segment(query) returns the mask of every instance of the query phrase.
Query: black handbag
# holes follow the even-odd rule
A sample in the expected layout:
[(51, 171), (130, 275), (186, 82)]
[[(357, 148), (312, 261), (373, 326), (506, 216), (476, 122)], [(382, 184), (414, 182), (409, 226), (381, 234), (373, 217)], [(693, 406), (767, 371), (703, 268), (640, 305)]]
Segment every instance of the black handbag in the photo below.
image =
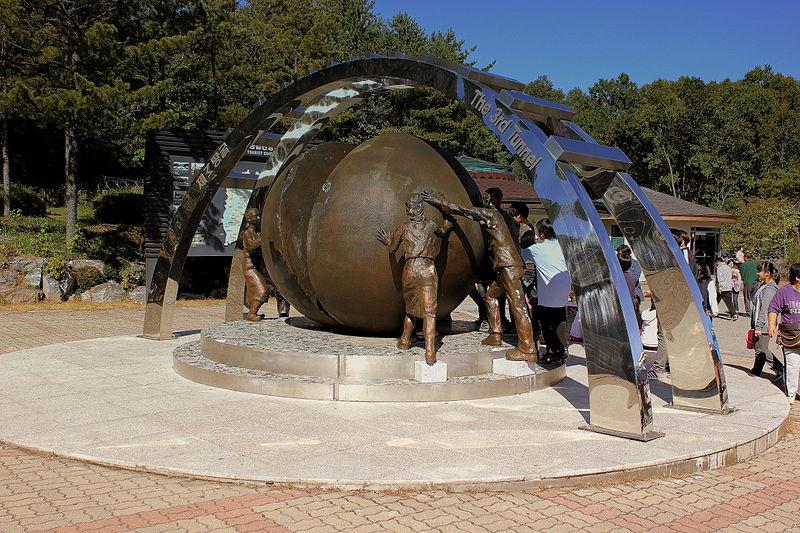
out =
[(778, 329), (778, 343), (785, 348), (795, 348), (800, 347), (800, 323), (788, 324), (780, 323)]

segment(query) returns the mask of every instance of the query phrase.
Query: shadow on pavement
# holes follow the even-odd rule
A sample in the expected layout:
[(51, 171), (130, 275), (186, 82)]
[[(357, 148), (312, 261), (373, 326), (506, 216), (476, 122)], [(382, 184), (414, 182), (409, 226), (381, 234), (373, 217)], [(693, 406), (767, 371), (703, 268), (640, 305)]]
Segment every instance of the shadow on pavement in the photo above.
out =
[(589, 423), (589, 406), (588, 387), (570, 377), (566, 377), (565, 379), (551, 387), (570, 403), (581, 415), (587, 424)]
[(180, 337), (192, 335), (200, 333), (202, 331), (199, 329), (194, 329), (190, 330), (186, 330), (173, 332), (173, 336), (176, 337)]

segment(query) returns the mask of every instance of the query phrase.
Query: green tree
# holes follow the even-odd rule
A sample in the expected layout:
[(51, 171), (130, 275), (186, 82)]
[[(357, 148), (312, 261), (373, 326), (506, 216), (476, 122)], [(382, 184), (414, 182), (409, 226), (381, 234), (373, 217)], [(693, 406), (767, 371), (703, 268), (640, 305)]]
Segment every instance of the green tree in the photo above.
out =
[[(379, 134), (387, 132), (404, 132), (436, 143), (456, 155), (466, 154), (496, 162), (510, 163), (511, 157), (496, 138), (483, 126), (479, 119), (459, 104), (430, 88), (416, 88), (382, 95), (374, 95), (337, 118), (323, 133), (323, 139), (335, 139), (357, 144)], [(467, 47), (464, 40), (459, 39), (453, 30), (437, 31), (427, 34), (414, 18), (405, 13), (399, 13), (380, 27), (380, 37), (376, 40), (374, 52), (383, 54), (394, 51), (411, 55), (426, 54), (450, 61), (472, 65), (470, 58), (476, 47)]]
[(115, 119), (114, 113), (121, 105), (126, 88), (117, 75), (116, 68), (123, 54), (123, 33), (117, 25), (118, 21), (130, 20), (135, 2), (121, 3), (110, 0), (85, 0), (81, 2), (66, 0), (41, 0), (30, 8), (31, 21), (36, 20), (36, 29), (44, 44), (36, 58), (38, 69), (35, 80), (31, 80), (37, 119), (62, 130), (64, 134), (64, 177), (66, 204), (66, 241), (71, 241), (77, 229), (77, 189), (79, 140), (101, 133)]
[(525, 94), (539, 98), (560, 103), (566, 103), (567, 98), (563, 90), (556, 88), (547, 75), (540, 75), (539, 77), (527, 84), (524, 90)]
[(737, 213), (739, 217), (737, 222), (723, 227), (722, 242), (723, 247), (732, 247), (742, 245), (759, 257), (767, 257), (777, 253), (784, 258), (789, 257), (800, 244), (800, 235), (797, 231), (800, 227), (800, 211), (795, 204), (777, 201), (773, 198), (756, 198), (741, 206)]
[(692, 119), (691, 113), (674, 89), (675, 83), (659, 80), (641, 88), (641, 101), (634, 114), (640, 121), (639, 134), (651, 142), (653, 146), (646, 146), (641, 153), (642, 160), (637, 162), (644, 172), (639, 172), (640, 176), (647, 172), (647, 183), (657, 186), (666, 182), (671, 195), (681, 198), (685, 195), (685, 176), (689, 171), (689, 159), (692, 153), (689, 134), (691, 129)]
[(35, 42), (26, 22), (26, 13), (21, 0), (0, 0), (0, 161), (2, 161), (3, 215), (9, 216), (11, 208), (10, 198), (11, 184), (11, 175), (9, 121), (23, 114), (23, 108), (25, 104), (25, 79), (30, 63), (30, 56), (34, 53)]

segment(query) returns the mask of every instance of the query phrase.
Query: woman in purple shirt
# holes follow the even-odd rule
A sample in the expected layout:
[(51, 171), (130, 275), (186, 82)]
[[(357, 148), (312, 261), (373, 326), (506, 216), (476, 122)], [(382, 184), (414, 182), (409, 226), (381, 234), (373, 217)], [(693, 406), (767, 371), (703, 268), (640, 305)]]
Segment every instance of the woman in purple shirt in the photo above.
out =
[[(795, 263), (789, 269), (789, 284), (779, 289), (770, 303), (768, 311), (768, 335), (773, 338), (778, 330), (780, 337), (778, 341), (782, 345), (785, 358), (785, 369), (787, 396), (790, 404), (794, 404), (800, 378), (800, 263)], [(780, 314), (780, 325), (778, 328), (778, 318)]]

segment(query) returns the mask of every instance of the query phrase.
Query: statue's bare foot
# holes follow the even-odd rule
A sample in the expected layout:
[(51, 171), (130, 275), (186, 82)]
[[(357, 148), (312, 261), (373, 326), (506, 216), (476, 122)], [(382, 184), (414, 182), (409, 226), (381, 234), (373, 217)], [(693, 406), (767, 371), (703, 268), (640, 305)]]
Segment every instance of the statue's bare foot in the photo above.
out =
[(480, 342), (485, 345), (496, 346), (502, 346), (502, 338), (501, 334), (497, 333), (490, 333), (485, 339)]
[(409, 350), (411, 346), (410, 340), (409, 342), (403, 341), (403, 339), (398, 339), (397, 344), (396, 344), (398, 349), (403, 350)]
[(505, 356), (507, 360), (516, 361), (523, 361), (536, 363), (538, 360), (537, 353), (534, 352), (528, 353), (523, 352), (518, 349), (512, 349), (507, 351)]
[(434, 365), (437, 361), (435, 353), (428, 353), (426, 352), (425, 356), (425, 360), (428, 365)]
[(245, 318), (249, 321), (256, 322), (261, 321), (262, 319), (261, 315), (248, 313)]

